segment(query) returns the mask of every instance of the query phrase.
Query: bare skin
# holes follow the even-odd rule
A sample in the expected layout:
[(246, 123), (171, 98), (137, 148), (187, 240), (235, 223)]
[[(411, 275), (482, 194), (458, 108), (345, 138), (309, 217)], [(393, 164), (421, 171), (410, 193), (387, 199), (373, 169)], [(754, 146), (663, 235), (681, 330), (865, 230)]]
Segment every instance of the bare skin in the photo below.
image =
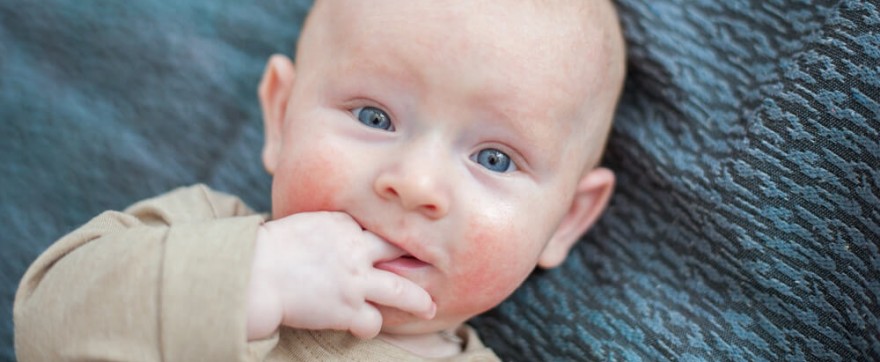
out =
[(532, 2), (472, 1), (455, 3), (415, 0), (352, 1), (324, 0), (316, 3), (300, 41), (296, 65), (284, 56), (271, 57), (259, 91), (267, 133), (262, 161), (273, 176), (272, 217), (258, 233), (248, 304), (248, 339), (266, 338), (281, 325), (294, 328), (346, 330), (361, 338), (378, 337), (422, 356), (439, 357), (458, 354), (461, 347), (442, 335), (501, 302), (538, 266), (548, 268), (560, 265), (578, 238), (603, 212), (615, 183), (612, 171), (596, 166), (623, 80), (622, 42), (612, 7), (606, 1), (568, 2)]

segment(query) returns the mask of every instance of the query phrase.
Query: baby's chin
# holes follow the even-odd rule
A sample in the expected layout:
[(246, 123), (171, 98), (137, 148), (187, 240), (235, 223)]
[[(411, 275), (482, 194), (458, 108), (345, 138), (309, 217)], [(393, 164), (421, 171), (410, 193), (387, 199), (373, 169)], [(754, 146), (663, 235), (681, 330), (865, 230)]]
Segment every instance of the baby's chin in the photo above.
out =
[(377, 306), (383, 317), (383, 324), (381, 332), (386, 334), (405, 335), (431, 333), (457, 328), (463, 321), (450, 322), (437, 317), (431, 320), (426, 320), (395, 308)]

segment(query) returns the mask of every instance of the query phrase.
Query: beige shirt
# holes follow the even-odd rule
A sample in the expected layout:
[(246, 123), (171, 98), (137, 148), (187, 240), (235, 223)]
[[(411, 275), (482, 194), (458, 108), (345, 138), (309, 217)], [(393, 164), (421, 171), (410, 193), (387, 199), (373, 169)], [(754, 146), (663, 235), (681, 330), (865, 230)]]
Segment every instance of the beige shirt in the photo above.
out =
[[(288, 361), (307, 360), (384, 361), (410, 361), (425, 360), (378, 339), (362, 341), (344, 332), (282, 329), (267, 340), (247, 342), (245, 324), (245, 297), (257, 228), (266, 219), (247, 208), (238, 198), (212, 191), (204, 185), (196, 185), (140, 202), (121, 212), (110, 211), (103, 213), (53, 244), (28, 269), (16, 293), (14, 313), (16, 355), (20, 361), (91, 360), (160, 361)], [(494, 361), (499, 359), (483, 345), (472, 328), (465, 327), (456, 332), (465, 342), (465, 352), (451, 361)]]

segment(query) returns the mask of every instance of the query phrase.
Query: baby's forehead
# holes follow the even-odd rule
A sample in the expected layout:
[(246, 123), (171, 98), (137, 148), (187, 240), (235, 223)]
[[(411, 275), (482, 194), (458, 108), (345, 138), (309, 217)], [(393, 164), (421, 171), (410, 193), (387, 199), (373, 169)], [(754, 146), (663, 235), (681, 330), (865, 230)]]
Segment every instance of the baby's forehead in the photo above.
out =
[[(449, 54), (460, 52), (462, 56), (452, 60), (485, 62), (491, 60), (506, 67), (502, 71), (517, 72), (516, 77), (524, 80), (532, 76), (556, 81), (577, 80), (577, 85), (598, 87), (610, 66), (622, 62), (622, 56), (613, 56), (621, 47), (617, 43), (622, 42), (613, 9), (607, 0), (477, 0), (440, 2), (431, 0), (375, 0), (367, 2), (346, 0), (318, 0), (308, 24), (327, 29), (335, 35), (335, 43), (360, 43), (360, 47), (367, 52), (389, 49), (393, 46), (409, 52), (423, 52), (426, 59), (442, 53)], [(330, 46), (334, 41), (320, 41), (321, 45)], [(478, 59), (467, 55), (483, 56)]]
[(336, 28), (351, 25), (375, 36), (382, 36), (390, 33), (371, 32), (379, 29), (398, 28), (403, 25), (416, 25), (438, 35), (445, 36), (459, 34), (490, 33), (497, 39), (516, 39), (520, 40), (539, 39), (545, 43), (565, 43), (568, 48), (579, 45), (590, 47), (602, 46), (601, 42), (614, 38), (613, 34), (618, 26), (613, 7), (608, 0), (473, 0), (451, 1), (419, 0), (374, 0), (370, 1), (338, 0), (317, 0), (309, 18), (319, 18), (306, 23), (318, 23)]

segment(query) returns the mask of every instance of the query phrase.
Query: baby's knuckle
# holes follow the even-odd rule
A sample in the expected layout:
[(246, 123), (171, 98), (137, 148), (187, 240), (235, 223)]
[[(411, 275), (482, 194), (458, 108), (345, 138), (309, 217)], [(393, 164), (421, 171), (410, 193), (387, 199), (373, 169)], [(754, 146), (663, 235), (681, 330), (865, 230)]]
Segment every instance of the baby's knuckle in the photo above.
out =
[(357, 265), (356, 261), (349, 257), (345, 260), (343, 268), (344, 268), (346, 274), (350, 275), (352, 277), (358, 278), (363, 276), (364, 272), (362, 268)]
[(404, 295), (406, 288), (405, 284), (401, 280), (395, 279), (391, 279), (388, 283), (388, 288), (389, 292), (393, 295), (398, 297)]
[(345, 293), (341, 298), (342, 303), (349, 309), (357, 309), (365, 302), (364, 298), (356, 293)]

